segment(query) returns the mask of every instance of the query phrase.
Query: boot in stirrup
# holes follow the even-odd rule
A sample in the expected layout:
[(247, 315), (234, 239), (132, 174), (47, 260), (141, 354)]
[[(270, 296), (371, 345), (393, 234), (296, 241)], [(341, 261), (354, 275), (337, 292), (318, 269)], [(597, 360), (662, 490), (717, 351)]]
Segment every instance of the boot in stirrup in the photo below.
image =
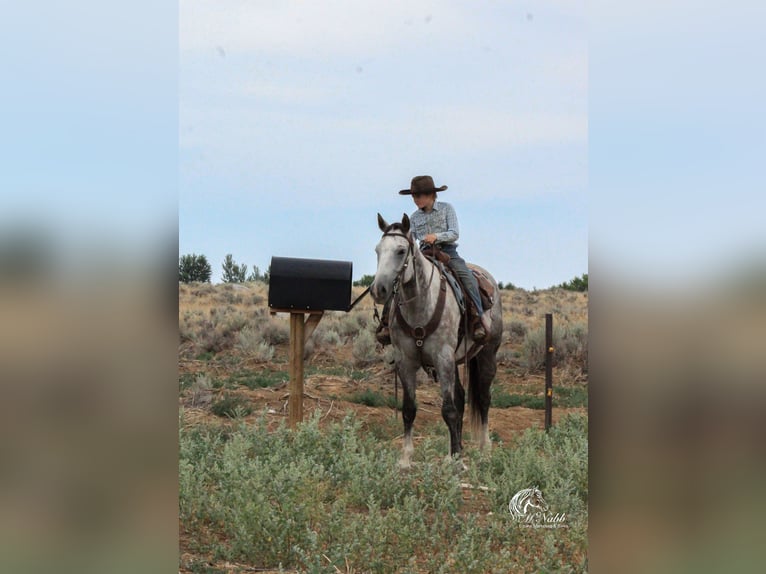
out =
[(491, 327), (491, 318), (489, 317), (489, 313), (483, 313), (480, 318), (476, 322), (474, 326), (473, 337), (475, 341), (480, 343), (485, 341), (490, 331)]

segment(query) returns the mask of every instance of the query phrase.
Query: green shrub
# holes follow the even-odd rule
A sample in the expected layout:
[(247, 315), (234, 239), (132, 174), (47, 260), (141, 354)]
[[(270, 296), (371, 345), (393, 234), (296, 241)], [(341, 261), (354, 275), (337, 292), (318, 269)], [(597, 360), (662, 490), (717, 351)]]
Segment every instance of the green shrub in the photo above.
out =
[(580, 277), (576, 277), (571, 280), (563, 283), (558, 286), (566, 290), (583, 292), (588, 291), (588, 274), (586, 273)]
[(262, 340), (272, 345), (279, 345), (289, 342), (290, 336), (289, 326), (287, 325), (285, 321), (273, 318), (268, 318), (267, 320), (257, 326), (256, 328)]
[[(587, 370), (587, 325), (580, 323), (565, 327), (554, 323), (552, 335), (553, 357), (553, 367), (566, 363), (574, 363), (581, 367), (584, 371)], [(523, 353), (527, 367), (531, 370), (536, 370), (544, 367), (547, 351), (545, 344), (546, 337), (545, 328), (541, 327), (527, 333), (523, 343)]]
[(362, 330), (354, 340), (352, 348), (352, 354), (354, 361), (354, 365), (358, 367), (365, 367), (380, 360), (376, 350), (376, 341), (373, 334), (367, 330)]
[(585, 386), (554, 386), (553, 391), (553, 407), (587, 407), (588, 403), (588, 388)]
[(334, 329), (330, 329), (322, 333), (321, 342), (325, 345), (332, 347), (336, 347), (341, 345), (342, 341), (340, 335)]
[(387, 396), (377, 391), (366, 389), (349, 395), (348, 400), (355, 403), (362, 404), (373, 407), (378, 407), (387, 406), (393, 408), (396, 406), (394, 395)]
[(269, 362), (273, 357), (275, 348), (266, 341), (264, 341), (260, 333), (249, 327), (246, 327), (238, 333), (237, 348), (250, 358), (258, 362)]
[(269, 371), (257, 372), (243, 371), (229, 376), (229, 383), (233, 386), (244, 386), (251, 389), (272, 387), (287, 382), (289, 378), (287, 373), (279, 371)]
[(179, 281), (183, 283), (200, 282), (210, 282), (211, 274), (211, 266), (204, 255), (189, 254), (179, 257)]
[(337, 330), (340, 335), (348, 337), (352, 337), (357, 335), (363, 327), (360, 323), (361, 314), (357, 313), (345, 314), (338, 322)]
[(503, 390), (496, 390), (492, 390), (491, 407), (498, 408), (505, 408), (521, 406), (526, 408), (535, 409), (544, 409), (544, 397), (531, 395), (510, 394)]
[(527, 326), (524, 322), (516, 320), (512, 320), (508, 326), (508, 331), (511, 335), (511, 336), (516, 338), (521, 339), (526, 335), (528, 330)]
[(364, 274), (362, 278), (354, 282), (353, 285), (356, 286), (368, 287), (373, 283), (374, 279), (374, 275), (370, 275)]
[[(482, 454), (466, 448), (467, 471), (461, 474), (444, 456), (447, 436), (428, 437), (417, 443), (414, 468), (404, 474), (396, 468), (400, 442), (378, 438), (351, 415), (320, 430), (318, 413), (292, 431), (283, 425), (268, 432), (266, 416), (233, 429), (216, 426), (179, 426), (179, 517), (186, 534), (184, 552), (211, 557), (217, 563), (231, 562), (258, 568), (289, 569), (304, 572), (513, 572), (520, 571), (561, 572), (584, 571), (587, 548), (587, 419), (583, 416), (566, 416), (548, 432), (532, 428), (511, 443)], [(521, 528), (511, 520), (506, 506), (516, 491), (538, 485), (553, 512), (566, 513), (568, 528), (554, 531)], [(490, 490), (473, 494), (480, 502), (466, 505), (461, 482), (487, 486)]]
[(248, 400), (240, 396), (227, 393), (211, 404), (211, 412), (217, 416), (223, 417), (236, 418), (251, 414), (252, 408)]
[(244, 283), (247, 275), (247, 264), (242, 264), (241, 266), (234, 261), (232, 254), (227, 254), (222, 265), (222, 283)]

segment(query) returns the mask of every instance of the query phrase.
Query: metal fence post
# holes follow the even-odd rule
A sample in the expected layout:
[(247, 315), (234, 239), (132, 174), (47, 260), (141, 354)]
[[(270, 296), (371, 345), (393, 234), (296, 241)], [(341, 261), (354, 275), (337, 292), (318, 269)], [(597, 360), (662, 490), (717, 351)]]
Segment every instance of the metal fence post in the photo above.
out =
[(552, 366), (554, 349), (553, 346), (553, 327), (552, 314), (548, 312), (545, 316), (546, 333), (545, 334), (545, 346), (546, 350), (545, 359), (545, 429), (547, 433), (552, 424), (552, 397), (553, 393), (552, 382)]

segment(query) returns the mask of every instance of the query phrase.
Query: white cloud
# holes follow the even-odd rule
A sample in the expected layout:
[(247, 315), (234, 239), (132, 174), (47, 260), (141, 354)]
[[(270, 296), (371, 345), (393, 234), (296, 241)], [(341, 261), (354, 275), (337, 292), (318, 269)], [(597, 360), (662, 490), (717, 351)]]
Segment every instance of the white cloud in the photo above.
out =
[(250, 81), (245, 84), (243, 88), (243, 94), (249, 96), (263, 100), (286, 104), (304, 104), (308, 103), (315, 104), (319, 102), (333, 99), (336, 94), (336, 90), (330, 85), (289, 85), (286, 83), (282, 83), (262, 81)]
[[(384, 2), (264, 2), (192, 0), (181, 4), (182, 81), (180, 145), (185, 154), (183, 169), (188, 176), (224, 177), (234, 189), (252, 188), (290, 166), (292, 188), (308, 189), (307, 182), (327, 182), (322, 202), (332, 197), (344, 200), (348, 190), (334, 183), (340, 174), (353, 170), (357, 179), (402, 172), (406, 181), (412, 168), (451, 171), (456, 181), (461, 171), (510, 171), (519, 188), (529, 192), (570, 189), (584, 182), (586, 169), (582, 164), (587, 142), (587, 47), (581, 26), (582, 1), (546, 2), (537, 5), (533, 21), (528, 21), (523, 5), (487, 3), (449, 3), (444, 6), (424, 0)], [(482, 194), (499, 193), (487, 185)]]
[(428, 25), (437, 23), (441, 33), (460, 26), (462, 18), (456, 5), (445, 5), (432, 1), (402, 0), (370, 1), (340, 0), (329, 2), (317, 2), (288, 0), (249, 2), (241, 0), (185, 0), (180, 5), (180, 43), (182, 51), (209, 49), (221, 46), (228, 52), (238, 51), (325, 56), (351, 50), (380, 48), (390, 43), (413, 42), (426, 38), (429, 33)]
[(550, 113), (515, 113), (511, 111), (464, 107), (445, 107), (426, 110), (422, 127), (430, 134), (430, 141), (452, 142), (453, 146), (472, 149), (494, 148), (498, 146), (527, 146), (557, 144), (583, 143), (587, 142), (587, 116)]

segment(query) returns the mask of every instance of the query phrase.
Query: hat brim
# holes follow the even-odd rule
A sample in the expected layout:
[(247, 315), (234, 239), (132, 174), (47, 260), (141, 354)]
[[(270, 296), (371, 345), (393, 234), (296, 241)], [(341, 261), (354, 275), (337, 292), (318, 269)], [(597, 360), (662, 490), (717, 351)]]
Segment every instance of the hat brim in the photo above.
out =
[[(437, 192), (446, 190), (448, 188), (447, 184), (437, 188), (433, 188), (432, 190), (427, 190), (430, 191)], [(399, 191), (400, 196), (401, 195), (412, 195), (413, 193), (411, 189), (405, 189)], [(423, 191), (419, 191), (419, 193), (424, 193)]]

